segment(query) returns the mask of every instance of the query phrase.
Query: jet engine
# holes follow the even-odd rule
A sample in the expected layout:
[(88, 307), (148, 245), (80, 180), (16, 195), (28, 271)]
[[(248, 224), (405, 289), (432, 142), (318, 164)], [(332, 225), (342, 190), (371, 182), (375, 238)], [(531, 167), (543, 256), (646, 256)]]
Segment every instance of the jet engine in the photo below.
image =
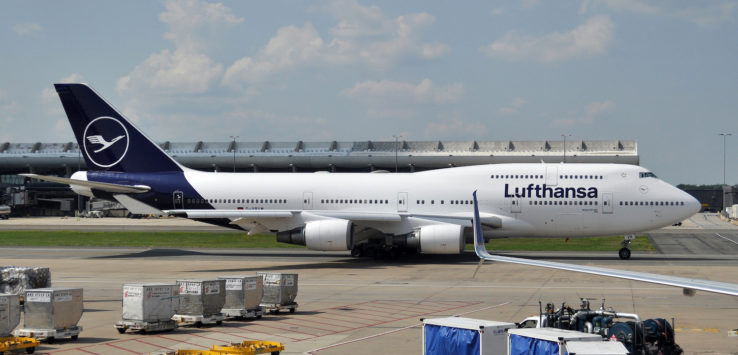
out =
[(416, 238), (419, 251), (428, 254), (460, 254), (463, 250), (465, 245), (463, 231), (463, 226), (451, 224), (440, 224), (436, 225), (424, 226), (416, 230), (414, 235), (409, 238)]
[(277, 241), (292, 244), (304, 245), (311, 250), (330, 251), (343, 251), (352, 249), (353, 245), (353, 226), (351, 221), (345, 220), (320, 220), (306, 223), (304, 227), (299, 228), (288, 231), (277, 232)]

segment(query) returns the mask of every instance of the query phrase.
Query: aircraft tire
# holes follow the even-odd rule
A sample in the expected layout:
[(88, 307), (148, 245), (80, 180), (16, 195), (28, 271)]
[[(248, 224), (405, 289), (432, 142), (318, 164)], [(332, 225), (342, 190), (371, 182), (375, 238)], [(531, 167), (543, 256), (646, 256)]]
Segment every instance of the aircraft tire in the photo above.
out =
[(620, 259), (625, 260), (626, 260), (630, 259), (631, 255), (631, 251), (627, 248), (621, 248), (619, 251), (619, 255)]

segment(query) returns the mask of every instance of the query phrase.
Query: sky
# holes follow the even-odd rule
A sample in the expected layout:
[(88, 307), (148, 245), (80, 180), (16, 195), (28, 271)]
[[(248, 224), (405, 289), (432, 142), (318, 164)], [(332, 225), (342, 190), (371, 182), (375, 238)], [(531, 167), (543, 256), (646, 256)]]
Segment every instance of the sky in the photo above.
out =
[(726, 138), (727, 183), (738, 185), (738, 1), (581, 0), (577, 1), (246, 1), (3, 1), (0, 28), (0, 142), (66, 142), (75, 140), (52, 84), (56, 82), (86, 82), (155, 141), (227, 141), (234, 134), (242, 141), (393, 140), (393, 134), (408, 140), (560, 140), (563, 133), (571, 140), (637, 140), (641, 163), (668, 182), (702, 184), (723, 183), (723, 133), (735, 134)]

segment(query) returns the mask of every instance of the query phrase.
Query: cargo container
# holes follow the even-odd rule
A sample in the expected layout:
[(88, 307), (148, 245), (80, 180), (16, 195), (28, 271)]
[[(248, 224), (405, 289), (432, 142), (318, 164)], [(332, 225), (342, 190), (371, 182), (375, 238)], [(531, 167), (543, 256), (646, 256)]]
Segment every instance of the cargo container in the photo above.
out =
[(180, 303), (179, 294), (180, 285), (173, 283), (150, 283), (148, 284), (127, 284), (123, 286), (122, 299), (122, 321), (116, 323), (115, 326), (121, 334), (129, 329), (135, 331), (162, 331), (176, 329), (176, 322), (171, 319), (178, 312)]
[(630, 353), (621, 342), (613, 341), (606, 341), (596, 342), (588, 341), (584, 342), (578, 341), (570, 341), (565, 344), (566, 353), (573, 355), (626, 355)]
[(19, 295), (11, 294), (0, 294), (0, 337), (8, 337), (20, 322), (20, 308)]
[(26, 289), (31, 289), (46, 288), (51, 287), (51, 279), (49, 267), (33, 267), (11, 266), (0, 266), (0, 293), (5, 294), (17, 294), (22, 296)]
[(458, 317), (448, 317), (444, 318), (423, 319), (423, 330), (422, 335), (423, 347), (422, 354), (427, 355), (465, 354), (470, 355), (494, 355), (507, 353), (507, 330), (516, 328), (514, 323), (483, 320)]
[(222, 313), (227, 316), (232, 317), (259, 318), (263, 315), (263, 311), (260, 305), (263, 295), (263, 277), (258, 275), (250, 276), (223, 276), (218, 278), (226, 281), (226, 298)]
[(172, 318), (178, 322), (193, 323), (198, 326), (214, 323), (220, 324), (224, 318), (221, 311), (225, 303), (225, 280), (219, 279), (208, 279), (206, 280), (178, 280), (180, 300), (179, 312)]
[(261, 303), (261, 306), (273, 313), (278, 313), (280, 310), (287, 309), (293, 314), (297, 306), (295, 302), (298, 290), (298, 274), (279, 273), (259, 272), (257, 274), (263, 276), (263, 284), (264, 292)]
[(83, 288), (45, 288), (43, 289), (33, 289), (25, 291), (24, 318), (24, 327), (14, 332), (16, 336), (31, 337), (41, 340), (46, 339), (49, 343), (53, 343), (55, 338), (66, 337), (77, 339), (82, 327), (77, 325), (83, 313)]
[(592, 334), (554, 328), (521, 328), (519, 329), (508, 329), (507, 355), (526, 355), (530, 354), (549, 355), (564, 355), (568, 354), (565, 346), (567, 342), (575, 341), (578, 342), (596, 342), (603, 343), (603, 338), (598, 334)]

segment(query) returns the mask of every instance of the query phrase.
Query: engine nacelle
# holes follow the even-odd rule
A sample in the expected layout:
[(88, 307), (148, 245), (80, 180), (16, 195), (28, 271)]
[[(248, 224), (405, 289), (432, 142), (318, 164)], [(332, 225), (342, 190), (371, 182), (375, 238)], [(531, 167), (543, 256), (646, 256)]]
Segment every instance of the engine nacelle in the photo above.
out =
[(289, 231), (285, 231), (277, 233), (277, 241), (293, 244), (306, 245), (310, 250), (331, 251), (343, 251), (353, 249), (353, 226), (351, 221), (345, 220), (321, 220), (309, 222), (303, 227)]
[(463, 250), (465, 245), (463, 233), (464, 229), (461, 225), (444, 224), (440, 225), (434, 225), (422, 227), (415, 231), (415, 236), (418, 240), (420, 252), (428, 254), (460, 254)]

